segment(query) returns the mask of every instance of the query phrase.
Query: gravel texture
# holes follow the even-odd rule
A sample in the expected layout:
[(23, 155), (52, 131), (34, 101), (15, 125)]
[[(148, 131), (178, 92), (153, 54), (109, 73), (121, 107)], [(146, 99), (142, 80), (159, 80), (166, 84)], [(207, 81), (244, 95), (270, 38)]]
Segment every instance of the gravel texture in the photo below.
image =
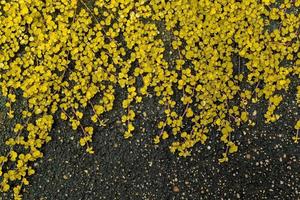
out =
[[(170, 153), (168, 149), (169, 142), (165, 142), (158, 146), (153, 144), (152, 139), (156, 131), (155, 125), (161, 115), (161, 110), (158, 106), (154, 97), (147, 98), (144, 105), (136, 108), (140, 113), (137, 118), (137, 123), (141, 128), (131, 140), (124, 140), (121, 133), (123, 129), (121, 123), (117, 120), (123, 111), (117, 104), (113, 112), (107, 114), (107, 127), (97, 127), (93, 144), (95, 151), (95, 155), (89, 155), (79, 146), (78, 141), (80, 134), (74, 132), (63, 122), (56, 123), (52, 133), (53, 140), (44, 147), (45, 157), (35, 164), (37, 173), (30, 178), (30, 186), (25, 187), (24, 200), (40, 200), (44, 199), (55, 200), (85, 200), (112, 199), (137, 200), (206, 199), (278, 199), (295, 200), (300, 199), (300, 146), (291, 142), (291, 138), (295, 131), (292, 126), (300, 114), (295, 102), (295, 83), (290, 92), (286, 94), (286, 99), (278, 111), (284, 116), (275, 123), (268, 125), (264, 124), (262, 111), (266, 108), (263, 103), (249, 107), (253, 118), (257, 123), (255, 127), (243, 126), (235, 131), (234, 137), (239, 143), (239, 151), (231, 156), (229, 162), (224, 164), (219, 164), (218, 159), (223, 151), (223, 147), (218, 140), (218, 131), (212, 131), (210, 139), (206, 145), (198, 145), (193, 149), (192, 156), (187, 158), (181, 158)], [(2, 199), (10, 199), (7, 195), (2, 195)], [(117, 99), (121, 99), (123, 95), (119, 94)]]

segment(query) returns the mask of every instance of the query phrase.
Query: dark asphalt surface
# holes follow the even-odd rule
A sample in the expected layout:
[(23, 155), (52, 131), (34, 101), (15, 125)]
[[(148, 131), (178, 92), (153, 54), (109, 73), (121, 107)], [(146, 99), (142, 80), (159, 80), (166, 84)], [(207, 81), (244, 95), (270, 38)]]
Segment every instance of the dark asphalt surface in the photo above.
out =
[[(266, 109), (265, 102), (249, 107), (251, 117), (256, 123), (255, 127), (242, 126), (234, 131), (233, 138), (239, 145), (239, 151), (231, 156), (229, 162), (224, 164), (219, 164), (218, 160), (225, 148), (219, 141), (219, 133), (212, 130), (209, 140), (206, 145), (196, 145), (193, 149), (191, 157), (181, 158), (170, 153), (168, 149), (171, 140), (165, 141), (159, 145), (153, 145), (153, 137), (158, 131), (156, 125), (162, 115), (162, 110), (157, 103), (157, 99), (149, 97), (145, 100), (143, 105), (135, 107), (137, 112), (141, 113), (137, 115), (136, 126), (141, 130), (136, 130), (133, 138), (125, 141), (121, 133), (125, 130), (119, 121), (124, 111), (120, 106), (121, 99), (125, 98), (121, 94), (117, 94), (118, 101), (113, 110), (105, 115), (103, 119), (108, 119), (107, 127), (96, 127), (92, 145), (95, 151), (95, 155), (88, 155), (83, 148), (79, 146), (80, 131), (75, 132), (64, 122), (57, 122), (51, 134), (53, 140), (43, 147), (44, 157), (34, 164), (37, 173), (28, 179), (31, 185), (24, 187), (23, 200), (99, 200), (103, 199), (114, 200), (206, 200), (227, 200), (231, 199), (254, 200), (300, 200), (300, 144), (293, 144), (292, 137), (295, 133), (293, 126), (300, 116), (300, 112), (295, 100), (296, 86), (300, 84), (299, 78), (296, 78), (289, 92), (284, 95), (284, 99), (278, 111), (282, 116), (275, 124), (265, 125), (263, 115)], [(0, 135), (0, 152), (4, 151), (3, 142), (8, 136), (7, 132), (13, 123), (7, 122), (0, 113), (0, 121), (4, 121), (0, 130), (4, 134)], [(7, 194), (0, 194), (0, 200), (8, 200), (13, 199)]]
[[(152, 139), (156, 131), (155, 125), (161, 115), (161, 109), (157, 106), (155, 98), (147, 98), (144, 105), (136, 109), (142, 111), (136, 118), (142, 131), (137, 131), (131, 140), (124, 140), (121, 133), (123, 128), (118, 121), (122, 113), (122, 109), (117, 107), (105, 117), (109, 119), (106, 127), (97, 127), (93, 144), (95, 151), (95, 155), (88, 155), (78, 144), (79, 134), (73, 131), (63, 122), (57, 123), (52, 133), (53, 140), (44, 149), (45, 157), (35, 164), (36, 174), (30, 178), (30, 185), (25, 188), (23, 200), (93, 200), (104, 199), (139, 200), (206, 199), (211, 200), (216, 199), (271, 199), (295, 200), (300, 199), (300, 146), (293, 143), (291, 138), (295, 132), (293, 125), (299, 115), (299, 111), (295, 101), (295, 88), (296, 82), (278, 111), (284, 116), (274, 124), (266, 125), (263, 121), (263, 112), (266, 106), (261, 103), (248, 109), (256, 115), (251, 117), (258, 123), (254, 128), (244, 126), (236, 130), (233, 137), (239, 142), (239, 151), (231, 156), (229, 162), (224, 164), (219, 164), (218, 159), (223, 151), (223, 146), (218, 141), (218, 135), (217, 131), (212, 131), (210, 139), (206, 146), (196, 145), (192, 152), (192, 156), (187, 158), (181, 158), (170, 153), (167, 147), (170, 141), (157, 146), (152, 143)], [(2, 199), (11, 199), (7, 196), (3, 195)]]

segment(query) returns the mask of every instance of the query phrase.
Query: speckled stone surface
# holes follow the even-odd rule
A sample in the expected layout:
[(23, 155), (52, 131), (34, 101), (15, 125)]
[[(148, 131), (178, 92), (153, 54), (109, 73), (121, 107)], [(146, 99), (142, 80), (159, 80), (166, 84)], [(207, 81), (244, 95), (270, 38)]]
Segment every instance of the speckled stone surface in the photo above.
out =
[[(30, 186), (25, 187), (24, 200), (83, 200), (114, 199), (135, 200), (208, 199), (250, 199), (272, 199), (295, 200), (300, 199), (300, 146), (291, 142), (291, 138), (294, 132), (292, 125), (299, 116), (299, 111), (296, 106), (293, 86), (291, 92), (285, 94), (286, 98), (279, 110), (283, 117), (275, 123), (266, 126), (263, 121), (263, 112), (266, 106), (262, 103), (248, 108), (257, 124), (254, 128), (244, 126), (236, 130), (233, 137), (239, 142), (239, 151), (231, 156), (229, 163), (219, 164), (218, 160), (223, 150), (223, 146), (217, 141), (219, 136), (218, 132), (212, 130), (210, 139), (205, 146), (196, 145), (192, 152), (192, 156), (187, 158), (180, 158), (170, 153), (168, 147), (169, 141), (157, 146), (152, 143), (152, 139), (155, 134), (155, 124), (161, 115), (161, 110), (155, 102), (154, 97), (146, 99), (144, 106), (139, 107), (140, 113), (137, 117), (137, 123), (141, 128), (131, 140), (124, 140), (121, 133), (122, 127), (117, 118), (122, 112), (120, 107), (116, 106), (113, 112), (107, 114), (108, 121), (106, 127), (98, 127), (94, 137), (93, 145), (95, 149), (95, 155), (87, 155), (78, 143), (79, 134), (72, 131), (62, 123), (57, 123), (52, 133), (53, 139), (44, 149), (45, 157), (36, 164), (37, 173), (30, 180)], [(1, 199), (9, 199), (7, 196)]]

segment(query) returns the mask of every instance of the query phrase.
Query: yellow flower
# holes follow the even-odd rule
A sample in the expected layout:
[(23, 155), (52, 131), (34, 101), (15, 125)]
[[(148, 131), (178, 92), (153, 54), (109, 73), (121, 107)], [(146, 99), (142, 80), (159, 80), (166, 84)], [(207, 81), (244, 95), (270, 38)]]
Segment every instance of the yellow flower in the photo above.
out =
[(63, 112), (61, 112), (60, 118), (63, 120), (67, 120), (67, 115)]
[(238, 146), (234, 144), (230, 144), (232, 145), (229, 145), (229, 153), (233, 153), (237, 152), (238, 148)]
[(85, 146), (86, 143), (86, 139), (84, 138), (80, 138), (79, 142), (80, 144), (80, 146)]
[(221, 154), (223, 155), (223, 157), (219, 159), (218, 158), (219, 163), (228, 162), (229, 160), (226, 153)]
[(294, 143), (298, 144), (300, 140), (300, 136), (299, 138), (297, 134), (296, 136), (293, 136), (292, 139), (294, 142)]
[(31, 168), (29, 168), (27, 173), (28, 173), (29, 176), (35, 174), (35, 170)]
[(18, 155), (15, 151), (11, 151), (10, 153), (11, 159), (11, 161), (16, 161), (16, 159)]
[(86, 152), (90, 154), (94, 154), (94, 151), (92, 147), (88, 147), (86, 150)]
[(156, 144), (160, 143), (160, 137), (158, 136), (157, 135), (154, 139), (154, 144)]
[(169, 136), (169, 134), (165, 131), (163, 131), (162, 135), (162, 139), (164, 139), (164, 140), (168, 138)]
[(135, 129), (132, 123), (129, 123), (128, 126), (128, 131), (130, 132), (134, 130)]
[(7, 192), (10, 188), (10, 186), (9, 185), (5, 183), (5, 184), (2, 185), (2, 190), (3, 192)]
[(243, 112), (242, 111), (241, 116), (242, 121), (246, 122), (248, 119), (248, 113), (247, 112)]

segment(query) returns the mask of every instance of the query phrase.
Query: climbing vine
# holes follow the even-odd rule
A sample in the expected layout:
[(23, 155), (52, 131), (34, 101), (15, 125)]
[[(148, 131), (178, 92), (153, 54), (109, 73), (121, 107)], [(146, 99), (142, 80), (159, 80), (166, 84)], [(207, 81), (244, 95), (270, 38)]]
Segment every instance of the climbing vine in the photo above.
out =
[[(215, 128), (218, 132), (220, 141), (224, 143), (224, 152), (218, 162), (228, 162), (229, 155), (238, 151), (238, 147), (232, 136), (236, 128), (243, 124), (256, 125), (249, 117), (247, 105), (265, 100), (269, 103), (265, 114), (265, 123), (274, 122), (282, 116), (276, 110), (284, 100), (283, 91), (288, 91), (292, 81), (300, 78), (300, 38), (300, 1), (251, 0), (175, 0), (171, 1), (163, 0), (88, 0), (1, 0), (0, 5), (0, 80), (1, 94), (6, 101), (5, 105), (8, 118), (12, 120), (19, 118), (11, 131), (11, 136), (4, 144), (10, 149), (0, 157), (0, 192), (13, 191), (14, 199), (22, 199), (21, 188), (29, 184), (27, 177), (35, 173), (32, 163), (43, 157), (42, 149), (45, 144), (51, 141), (51, 131), (55, 121), (63, 120), (81, 135), (79, 142), (90, 155), (94, 153), (92, 145), (94, 127), (83, 122), (86, 118), (96, 125), (105, 126), (104, 114), (114, 109), (115, 94), (119, 87), (127, 97), (121, 101), (125, 114), (119, 117), (126, 129), (123, 134), (125, 139), (133, 137), (136, 131), (135, 118), (137, 114), (133, 105), (142, 104), (145, 97), (152, 93), (159, 99), (158, 103), (165, 109), (163, 119), (157, 123), (158, 133), (154, 140), (155, 145), (170, 138), (174, 139), (169, 151), (185, 157), (191, 155), (192, 147), (197, 144), (204, 144), (212, 133), (210, 128)], [(300, 120), (295, 125), (295, 135), (290, 137), (296, 144), (299, 140)], [(21, 101), (25, 108), (21, 112), (15, 109)], [(300, 90), (298, 86), (297, 100), (299, 104)], [(92, 109), (92, 114), (85, 110)]]

